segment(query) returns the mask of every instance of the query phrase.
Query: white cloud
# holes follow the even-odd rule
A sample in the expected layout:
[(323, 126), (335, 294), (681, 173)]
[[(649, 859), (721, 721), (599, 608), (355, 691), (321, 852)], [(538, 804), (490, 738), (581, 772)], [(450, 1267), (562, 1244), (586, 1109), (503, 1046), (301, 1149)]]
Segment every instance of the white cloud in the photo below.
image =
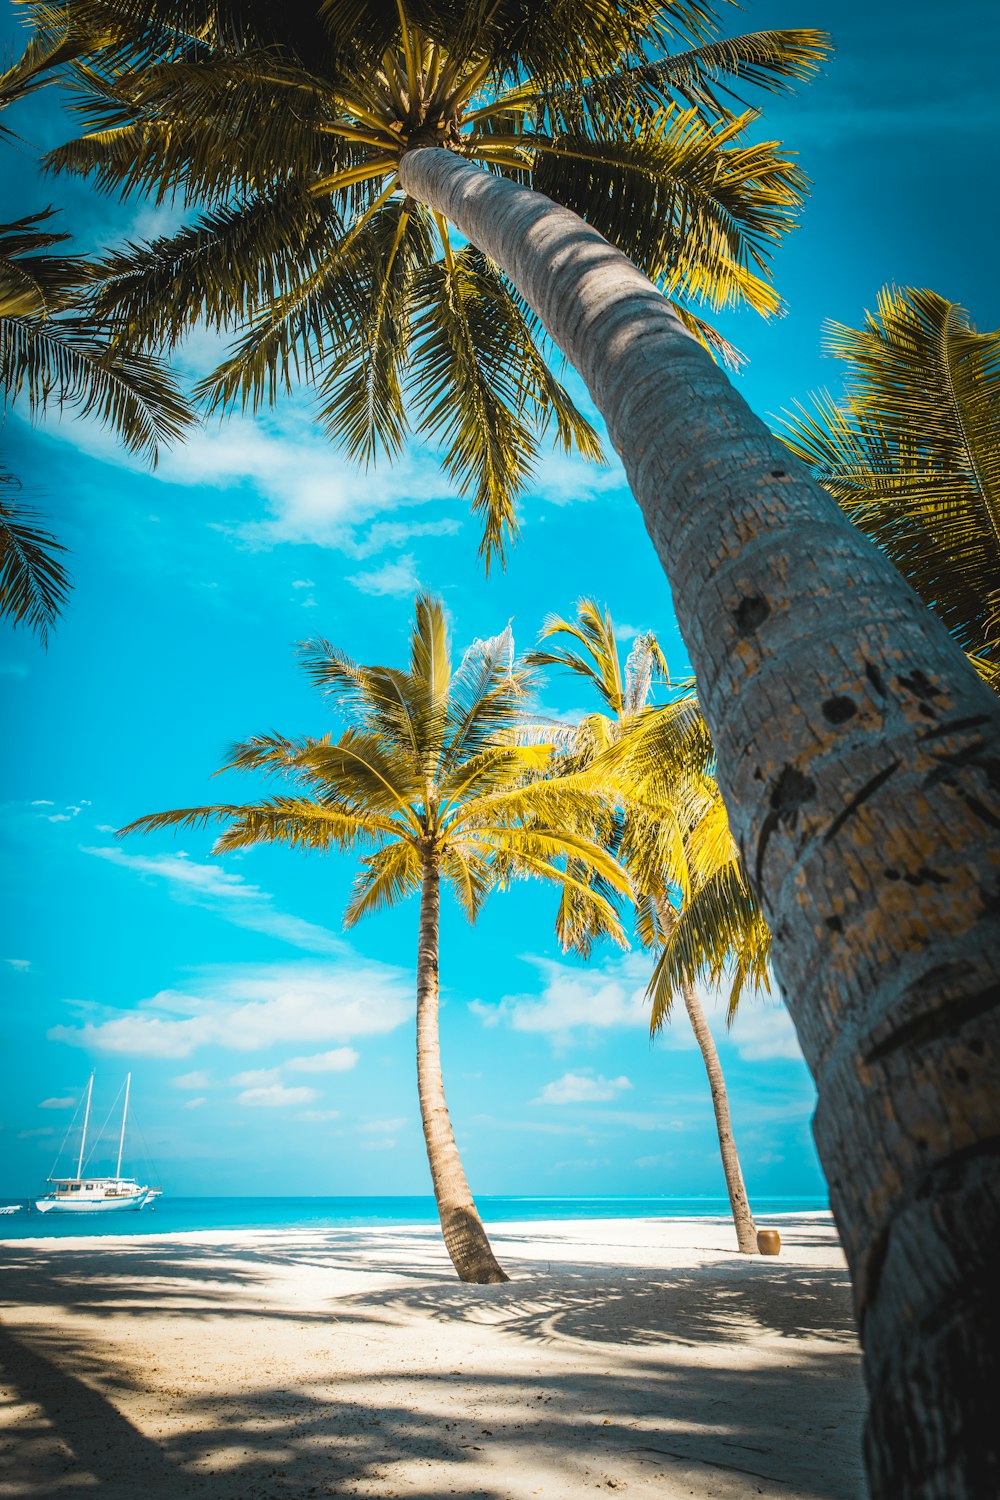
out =
[(753, 1062), (774, 1059), (802, 1059), (802, 1054), (790, 1016), (784, 1005), (750, 995), (743, 998), (727, 1039), (731, 1044), (735, 1045), (741, 1058)]
[(199, 1090), (210, 1086), (211, 1078), (209, 1072), (202, 1070), (198, 1070), (175, 1076), (171, 1081), (176, 1088), (184, 1090)]
[(473, 1001), (470, 1007), (489, 1027), (505, 1020), (514, 1030), (551, 1034), (567, 1037), (582, 1029), (601, 1030), (622, 1027), (649, 1028), (649, 1008), (645, 992), (651, 970), (651, 961), (645, 954), (634, 954), (606, 966), (583, 969), (540, 958), (529, 959), (546, 979), (541, 995), (507, 995), (495, 1007)]
[(348, 581), (364, 593), (379, 596), (405, 597), (417, 592), (420, 583), (416, 570), (414, 557), (409, 553), (395, 560), (387, 562), (376, 570), (349, 576)]
[(315, 587), (314, 581), (310, 579), (297, 579), (292, 582), (292, 588), (296, 590), (305, 589), (311, 589)]
[(276, 909), (270, 894), (219, 864), (198, 863), (183, 853), (158, 855), (130, 854), (114, 846), (94, 847), (82, 846), (81, 852), (94, 856), (146, 878), (164, 880), (172, 898), (183, 903), (204, 906), (235, 925), (266, 934), (308, 952), (337, 953), (344, 951), (344, 943), (328, 929)]
[(396, 1132), (407, 1124), (405, 1116), (391, 1119), (385, 1119), (372, 1121), (359, 1127), (359, 1132), (367, 1134), (382, 1134)]
[(248, 1088), (238, 1095), (236, 1101), (239, 1105), (258, 1107), (282, 1107), (307, 1104), (319, 1097), (318, 1091), (308, 1087), (287, 1087), (277, 1083), (265, 1086)]
[(205, 1096), (198, 1096), (185, 1101), (184, 1108), (190, 1110), (199, 1108), (206, 1104), (207, 1100)]
[(17, 958), (8, 958), (3, 961), (17, 972), (26, 972), (30, 970), (31, 966), (31, 961), (27, 959)]
[(192, 991), (165, 990), (129, 1011), (109, 1011), (78, 1026), (57, 1026), (48, 1031), (49, 1038), (102, 1052), (171, 1058), (187, 1057), (199, 1047), (214, 1045), (237, 1051), (257, 1051), (280, 1043), (343, 1043), (361, 1036), (387, 1034), (409, 1019), (413, 1012), (412, 978), (402, 969), (358, 958), (323, 964), (303, 962), (211, 969), (192, 982)]
[(303, 1110), (296, 1117), (300, 1121), (315, 1123), (327, 1123), (340, 1117), (340, 1111), (333, 1109), (323, 1109), (319, 1110)]
[(632, 1088), (632, 1082), (624, 1075), (614, 1079), (582, 1073), (567, 1072), (560, 1078), (545, 1085), (534, 1102), (557, 1105), (604, 1102), (614, 1099), (621, 1093)]
[(45, 1099), (40, 1103), (39, 1108), (61, 1110), (75, 1107), (78, 1102), (77, 1096), (57, 1096)]
[(29, 805), (38, 807), (41, 806), (54, 806), (54, 801), (47, 799), (36, 799), (31, 801)]
[(359, 1059), (358, 1051), (350, 1047), (341, 1047), (321, 1053), (289, 1059), (286, 1065), (291, 1070), (302, 1072), (335, 1072), (348, 1071), (356, 1065)]
[(254, 1088), (266, 1086), (280, 1082), (280, 1067), (275, 1067), (266, 1069), (247, 1070), (233, 1076), (230, 1081), (234, 1085), (244, 1088)]

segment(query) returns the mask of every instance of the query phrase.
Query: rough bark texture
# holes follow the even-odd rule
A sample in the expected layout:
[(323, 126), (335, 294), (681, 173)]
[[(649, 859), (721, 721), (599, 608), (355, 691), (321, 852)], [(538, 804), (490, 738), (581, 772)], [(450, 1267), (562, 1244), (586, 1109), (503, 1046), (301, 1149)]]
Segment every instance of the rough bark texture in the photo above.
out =
[(755, 416), (645, 278), (573, 213), (440, 150), (424, 149), (404, 156), (399, 174), (405, 191), (442, 212), (507, 272), (586, 383), (604, 418), (667, 574), (718, 754), (720, 786), (774, 940), (774, 966), (820, 1095), (813, 1129), (852, 1274), (870, 1398), (866, 1453), (873, 1496), (984, 1500), (1000, 1491), (1000, 1455), (992, 1396), (1000, 1354), (995, 1248), (1000, 1230), (998, 1015), (1000, 1011), (1000, 706), (914, 592)]
[(440, 903), (439, 875), (431, 861), (425, 865), (421, 899), (417, 979), (417, 1058), (419, 1102), (429, 1164), (445, 1245), (460, 1280), (479, 1284), (505, 1282), (509, 1279), (495, 1258), (468, 1184), (457, 1148), (445, 1098), (440, 1053), (438, 951)]
[(740, 1252), (750, 1254), (758, 1253), (755, 1224), (748, 1199), (731, 1123), (725, 1079), (716, 1048), (705, 1014), (693, 985), (686, 982), (681, 987), (685, 1007), (702, 1056), (709, 1082), (725, 1179)]

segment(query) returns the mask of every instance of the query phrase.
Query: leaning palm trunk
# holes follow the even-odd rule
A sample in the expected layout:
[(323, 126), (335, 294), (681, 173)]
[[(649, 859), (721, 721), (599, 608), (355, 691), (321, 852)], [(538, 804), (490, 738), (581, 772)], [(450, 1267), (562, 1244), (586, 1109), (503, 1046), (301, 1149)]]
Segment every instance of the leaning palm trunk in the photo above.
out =
[[(694, 985), (686, 979), (681, 982), (681, 992), (687, 1014), (704, 1063), (712, 1100), (723, 1170), (740, 1253), (757, 1254), (756, 1226), (749, 1203), (731, 1122), (726, 1083), (715, 1042)], [(677, 920), (674, 910), (666, 900), (661, 898), (656, 901), (656, 910), (664, 936), (669, 936)]]
[(439, 1024), (439, 979), (438, 960), (440, 904), (439, 873), (430, 859), (425, 863), (421, 895), (417, 980), (417, 1055), (418, 1085), (422, 1122), (433, 1185), (445, 1244), (460, 1280), (479, 1284), (503, 1282), (509, 1279), (495, 1258), (468, 1185), (457, 1148), (445, 1098), (440, 1053)]
[(683, 1000), (705, 1067), (710, 1089), (724, 1174), (740, 1253), (757, 1254), (756, 1227), (749, 1203), (731, 1123), (726, 1084), (715, 1043), (704, 1012), (694, 987), (689, 981), (684, 981), (681, 986)]
[(814, 1132), (852, 1274), (871, 1402), (866, 1441), (871, 1489), (876, 1496), (981, 1497), (998, 1483), (992, 1383), (998, 1360), (994, 1251), (1000, 1221), (997, 956), (1000, 946), (1000, 705), (906, 583), (752, 413), (649, 281), (581, 219), (543, 196), (474, 167), (443, 148), (405, 153), (398, 171), (405, 192), (442, 213), (507, 273), (585, 381), (605, 421), (668, 577), (718, 756), (718, 775), (740, 847), (774, 938), (773, 964), (819, 1093)]

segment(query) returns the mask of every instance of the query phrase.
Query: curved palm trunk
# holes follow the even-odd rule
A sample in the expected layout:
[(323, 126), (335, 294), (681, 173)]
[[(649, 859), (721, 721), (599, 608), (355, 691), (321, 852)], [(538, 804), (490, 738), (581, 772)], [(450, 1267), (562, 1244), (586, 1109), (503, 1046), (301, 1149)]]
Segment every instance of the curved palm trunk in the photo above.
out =
[[(693, 985), (685, 980), (681, 987), (682, 998), (702, 1057), (709, 1083), (725, 1180), (740, 1253), (758, 1254), (755, 1222), (750, 1207), (732, 1127), (725, 1079), (715, 1043), (702, 1006)], [(669, 936), (676, 922), (674, 910), (664, 898), (656, 898), (656, 908), (660, 926), (665, 936)]]
[(731, 1123), (725, 1079), (714, 1040), (703, 1009), (693, 985), (685, 981), (681, 987), (685, 1007), (702, 1056), (710, 1088), (725, 1179), (740, 1253), (757, 1254), (756, 1227), (749, 1203)]
[(417, 977), (417, 1064), (420, 1107), (429, 1165), (446, 1248), (461, 1281), (481, 1284), (503, 1282), (509, 1279), (495, 1258), (467, 1182), (457, 1148), (445, 1098), (440, 1055), (438, 950), (439, 944), (440, 886), (437, 868), (429, 859), (424, 868), (421, 898)]
[(903, 579), (749, 409), (646, 278), (578, 217), (538, 194), (481, 170), (443, 149), (423, 148), (402, 157), (403, 190), (444, 214), (506, 272), (583, 378), (605, 420), (668, 577), (718, 756), (719, 776), (736, 835), (774, 938), (773, 963), (819, 1093), (814, 1133), (852, 1275), (871, 1403), (865, 1441), (873, 1496), (978, 1498), (1000, 1486), (992, 1390), (1000, 1356), (993, 1260), (1000, 1222), (998, 1043), (1000, 918), (1000, 704)]

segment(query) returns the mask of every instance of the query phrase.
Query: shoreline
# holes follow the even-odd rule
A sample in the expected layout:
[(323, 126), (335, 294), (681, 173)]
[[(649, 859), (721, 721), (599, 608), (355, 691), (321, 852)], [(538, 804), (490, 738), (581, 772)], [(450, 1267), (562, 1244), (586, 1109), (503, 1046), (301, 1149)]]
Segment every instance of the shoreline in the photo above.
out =
[(483, 1500), (572, 1500), (590, 1488), (629, 1490), (631, 1498), (861, 1500), (860, 1432), (864, 1402), (846, 1266), (828, 1210), (782, 1216), (780, 1257), (739, 1256), (731, 1220), (722, 1217), (511, 1221), (487, 1226), (510, 1283), (486, 1287), (465, 1286), (453, 1276), (436, 1225), (220, 1230), (3, 1241), (0, 1334), (8, 1399), (0, 1423), (0, 1493), (65, 1500), (95, 1485), (103, 1499), (292, 1500), (303, 1495), (433, 1498), (452, 1494)]
[[(112, 1241), (123, 1246), (152, 1239), (199, 1240), (214, 1243), (248, 1236), (271, 1235), (379, 1234), (424, 1235), (440, 1233), (438, 1222), (415, 1221), (401, 1224), (291, 1225), (255, 1225), (198, 1229), (150, 1229), (144, 1232), (116, 1233), (113, 1228), (104, 1233), (95, 1232), (76, 1235), (65, 1233), (5, 1238), (0, 1228), (0, 1250), (17, 1246), (43, 1247), (54, 1243), (71, 1248)], [(633, 1218), (618, 1216), (606, 1218), (589, 1214), (580, 1218), (505, 1220), (484, 1219), (484, 1226), (491, 1239), (515, 1230), (522, 1234), (531, 1230), (556, 1232), (562, 1226), (653, 1224), (676, 1225), (698, 1224), (733, 1225), (729, 1212), (679, 1215), (644, 1215)], [(778, 1221), (819, 1220), (834, 1225), (830, 1208), (802, 1211), (786, 1210), (759, 1216), (758, 1229)]]

